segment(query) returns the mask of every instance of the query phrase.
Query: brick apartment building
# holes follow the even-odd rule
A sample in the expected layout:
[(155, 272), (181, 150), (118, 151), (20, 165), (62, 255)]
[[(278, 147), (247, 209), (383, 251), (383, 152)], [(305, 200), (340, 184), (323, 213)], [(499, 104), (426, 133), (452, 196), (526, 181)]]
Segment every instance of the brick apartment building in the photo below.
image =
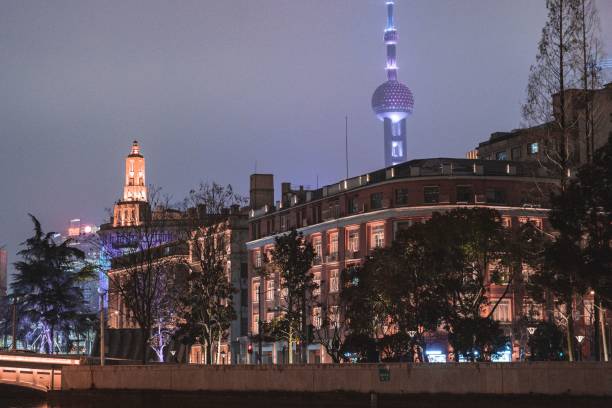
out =
[[(273, 245), (276, 236), (295, 228), (311, 241), (317, 254), (317, 258), (312, 268), (315, 282), (320, 284), (316, 301), (329, 311), (338, 300), (340, 270), (361, 264), (366, 256), (375, 248), (389, 245), (399, 230), (427, 219), (435, 212), (442, 212), (461, 207), (492, 207), (500, 212), (506, 225), (530, 221), (544, 229), (548, 229), (546, 202), (547, 192), (555, 183), (537, 163), (522, 163), (479, 160), (436, 158), (410, 161), (338, 182), (315, 190), (293, 189), (289, 183), (282, 183), (281, 201), (274, 202), (273, 175), (260, 174), (251, 176), (251, 199), (254, 204), (249, 219), (249, 241), (247, 247), (249, 254), (249, 325), (252, 334), (258, 334), (259, 320), (270, 321), (279, 315), (279, 275), (271, 274), (262, 282), (257, 272), (263, 256)], [(513, 320), (525, 313), (524, 308), (532, 304), (524, 299), (515, 299), (514, 294), (502, 300), (493, 317), (504, 323), (508, 331)], [(286, 343), (264, 343), (262, 360), (265, 364), (286, 362)], [(309, 362), (332, 362), (320, 345), (310, 344), (309, 349)], [(500, 297), (504, 287), (493, 285), (489, 294), (492, 301)], [(316, 325), (320, 311), (317, 306), (309, 312), (310, 321)]]

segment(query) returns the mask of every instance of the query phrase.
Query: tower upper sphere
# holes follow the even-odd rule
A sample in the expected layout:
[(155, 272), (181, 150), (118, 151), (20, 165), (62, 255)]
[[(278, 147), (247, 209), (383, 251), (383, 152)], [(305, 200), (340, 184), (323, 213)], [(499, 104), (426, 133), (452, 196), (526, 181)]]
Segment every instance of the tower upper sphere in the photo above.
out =
[(398, 122), (405, 118), (412, 113), (414, 104), (413, 94), (407, 86), (396, 80), (389, 80), (378, 87), (375, 91), (372, 97), (372, 108), (380, 120), (389, 119), (393, 122)]

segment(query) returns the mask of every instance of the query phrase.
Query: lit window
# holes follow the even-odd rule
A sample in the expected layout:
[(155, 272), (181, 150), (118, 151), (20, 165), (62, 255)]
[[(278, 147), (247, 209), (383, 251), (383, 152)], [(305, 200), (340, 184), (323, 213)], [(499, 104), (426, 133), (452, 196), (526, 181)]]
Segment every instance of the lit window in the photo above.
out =
[(258, 303), (259, 301), (259, 287), (260, 285), (258, 280), (254, 280), (252, 285), (253, 291), (252, 298), (254, 303)]
[[(493, 319), (497, 321), (504, 322), (510, 322), (512, 319), (511, 308), (511, 304), (509, 299), (502, 299), (493, 313)], [(497, 301), (492, 301), (492, 305), (493, 307)]]
[(266, 315), (266, 321), (268, 322), (272, 322), (270, 321), (274, 320), (274, 312), (268, 312)]
[(262, 265), (262, 255), (260, 251), (255, 251), (254, 254), (254, 264), (255, 268), (260, 268)]
[(329, 255), (332, 256), (338, 256), (338, 234), (337, 232), (333, 232), (328, 235), (329, 242), (328, 245)]
[(329, 313), (328, 317), (330, 325), (330, 326), (335, 327), (339, 326), (340, 318), (339, 307), (337, 306), (330, 306), (329, 309)]
[(322, 249), (322, 243), (321, 238), (322, 237), (318, 236), (313, 238), (313, 248), (315, 253), (314, 264), (319, 264), (321, 263)]
[(372, 227), (371, 232), (371, 247), (374, 248), (380, 248), (384, 246), (384, 225), (380, 225), (378, 226)]
[(314, 307), (313, 310), (313, 314), (312, 318), (313, 326), (318, 329), (321, 328), (322, 324), (321, 309), (320, 307)]
[(529, 154), (533, 155), (538, 153), (539, 151), (539, 144), (536, 142), (529, 144), (529, 149), (528, 147)]
[(315, 297), (320, 295), (321, 291), (321, 272), (317, 272), (313, 274), (313, 281), (315, 288), (314, 286), (313, 292), (312, 292)]
[(253, 325), (252, 330), (253, 334), (258, 334), (259, 332), (259, 314), (254, 314), (253, 317)]
[(337, 270), (331, 270), (330, 272), (329, 285), (329, 292), (332, 293), (338, 292), (339, 286), (339, 275), (338, 277), (339, 271)]
[(359, 230), (357, 229), (348, 230), (347, 246), (348, 256), (354, 258), (358, 254), (359, 250)]
[(271, 279), (266, 281), (266, 295), (265, 297), (267, 301), (271, 301), (274, 300), (274, 296), (275, 284), (273, 279)]

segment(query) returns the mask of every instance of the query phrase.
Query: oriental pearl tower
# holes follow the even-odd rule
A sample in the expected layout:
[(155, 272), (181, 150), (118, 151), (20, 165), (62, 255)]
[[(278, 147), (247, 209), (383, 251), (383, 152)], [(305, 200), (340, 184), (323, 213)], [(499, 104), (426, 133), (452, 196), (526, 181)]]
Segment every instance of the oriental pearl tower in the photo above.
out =
[(387, 55), (386, 69), (387, 80), (376, 89), (372, 97), (372, 108), (379, 119), (384, 122), (384, 140), (385, 166), (388, 167), (406, 161), (406, 117), (413, 112), (414, 99), (411, 90), (397, 79), (397, 68), (396, 48), (398, 36), (394, 23), (394, 0), (386, 0), (387, 14), (387, 23), (384, 33), (384, 40), (386, 45)]

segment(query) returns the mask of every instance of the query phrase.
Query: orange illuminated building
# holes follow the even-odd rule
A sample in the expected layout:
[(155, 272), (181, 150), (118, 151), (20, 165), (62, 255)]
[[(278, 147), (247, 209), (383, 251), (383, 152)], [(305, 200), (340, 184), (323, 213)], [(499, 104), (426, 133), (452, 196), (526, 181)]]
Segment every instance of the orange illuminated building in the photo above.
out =
[[(488, 160), (435, 158), (410, 161), (361, 175), (313, 190), (291, 187), (289, 183), (282, 183), (281, 200), (274, 202), (272, 175), (251, 175), (251, 200), (259, 205), (251, 211), (249, 222), (249, 298), (250, 314), (249, 327), (252, 334), (256, 334), (259, 328), (259, 320), (269, 321), (279, 316), (280, 279), (276, 272), (262, 278), (258, 273), (264, 255), (273, 247), (275, 237), (295, 228), (311, 241), (317, 255), (312, 269), (313, 279), (321, 286), (314, 294), (318, 306), (309, 311), (309, 323), (316, 327), (324, 310), (338, 310), (339, 278), (341, 270), (359, 265), (375, 248), (389, 246), (399, 231), (413, 224), (427, 220), (436, 212), (443, 212), (462, 207), (484, 207), (497, 209), (508, 228), (523, 222), (532, 222), (544, 230), (550, 229), (547, 219), (547, 193), (557, 182), (547, 177), (536, 163), (506, 163)], [(500, 321), (510, 336), (512, 322), (529, 311), (540, 307), (516, 292), (504, 297), (494, 314), (494, 318)], [(285, 363), (287, 344), (267, 343), (263, 347), (262, 359), (264, 363)], [(312, 344), (308, 346), (309, 362), (331, 362), (321, 345)], [(489, 297), (493, 303), (503, 295), (505, 285), (498, 286), (491, 283)], [(446, 342), (432, 337), (431, 342), (438, 341), (438, 348), (446, 360)], [(261, 185), (266, 191), (258, 190)]]

